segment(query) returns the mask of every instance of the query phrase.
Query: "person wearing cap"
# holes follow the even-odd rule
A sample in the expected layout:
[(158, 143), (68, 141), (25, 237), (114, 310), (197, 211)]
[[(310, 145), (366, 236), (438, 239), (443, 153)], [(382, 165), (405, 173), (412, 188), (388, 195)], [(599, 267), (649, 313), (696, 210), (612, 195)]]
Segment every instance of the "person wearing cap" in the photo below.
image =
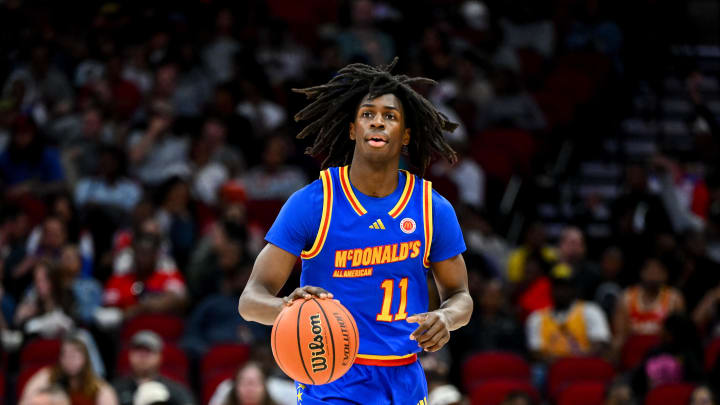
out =
[[(131, 337), (129, 353), (130, 374), (119, 378), (113, 384), (118, 395), (120, 405), (134, 405), (136, 395), (144, 396), (141, 391), (138, 395), (139, 388), (148, 382), (157, 382), (166, 388), (169, 395), (166, 402), (178, 405), (194, 405), (195, 401), (192, 395), (186, 387), (160, 374), (162, 360), (163, 342), (160, 336), (154, 332), (147, 330), (141, 330)], [(152, 394), (157, 394), (157, 385), (151, 385), (150, 389), (144, 388)]]
[(553, 267), (550, 272), (551, 291), (553, 303), (551, 307), (534, 311), (526, 321), (526, 329), (529, 349), (540, 362), (550, 362), (558, 358), (573, 356), (589, 356), (602, 354), (610, 341), (610, 332), (607, 319), (601, 308), (593, 302), (587, 302), (577, 299), (577, 293), (576, 278), (572, 268), (566, 264), (561, 263)]

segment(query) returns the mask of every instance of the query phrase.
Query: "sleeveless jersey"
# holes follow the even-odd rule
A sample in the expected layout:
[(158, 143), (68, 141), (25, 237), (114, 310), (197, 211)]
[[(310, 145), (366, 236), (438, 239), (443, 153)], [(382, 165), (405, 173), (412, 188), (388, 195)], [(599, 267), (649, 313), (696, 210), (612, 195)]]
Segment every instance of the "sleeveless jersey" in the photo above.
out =
[(399, 185), (403, 190), (397, 203), (388, 211), (368, 204), (364, 207), (355, 194), (349, 180), (349, 166), (328, 168), (320, 174), (323, 188), (323, 206), (319, 229), (313, 245), (301, 254), (302, 262), (301, 285), (319, 286), (331, 292), (352, 314), (358, 326), (359, 340), (359, 358), (371, 361), (399, 361), (412, 356), (421, 349), (417, 342), (408, 338), (419, 324), (406, 322), (407, 316), (428, 311), (427, 272), (430, 266), (429, 255), (433, 233), (432, 194), (431, 183), (404, 170), (399, 177)]

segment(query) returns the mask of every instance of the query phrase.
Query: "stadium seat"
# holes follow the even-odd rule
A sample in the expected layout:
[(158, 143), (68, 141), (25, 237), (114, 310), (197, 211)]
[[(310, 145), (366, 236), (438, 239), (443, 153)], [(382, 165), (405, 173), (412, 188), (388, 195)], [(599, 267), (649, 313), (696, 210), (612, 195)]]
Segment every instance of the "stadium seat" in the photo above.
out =
[(532, 398), (536, 404), (539, 400), (540, 396), (538, 392), (528, 381), (507, 379), (499, 379), (485, 382), (478, 385), (470, 392), (471, 405), (497, 405), (501, 404), (508, 394), (515, 391), (522, 391), (526, 393)]
[(5, 393), (5, 387), (6, 381), (5, 372), (6, 368), (2, 367), (1, 369), (0, 367), (0, 405), (4, 405)]
[(280, 210), (284, 204), (284, 200), (249, 200), (246, 205), (247, 211), (248, 222), (265, 230), (268, 230), (275, 220)]
[(60, 353), (61, 341), (58, 339), (35, 339), (30, 341), (21, 349), (20, 356), (20, 370), (31, 369), (36, 370), (40, 368), (57, 362)]
[(604, 400), (606, 385), (605, 383), (597, 381), (587, 381), (574, 383), (566, 387), (559, 395), (557, 401), (557, 405), (602, 405)]
[(507, 352), (485, 352), (472, 355), (462, 364), (462, 379), (465, 389), (469, 392), (477, 385), (486, 381), (497, 379), (511, 379), (529, 381), (530, 375), (530, 368), (526, 361), (520, 356), (516, 354)]
[(647, 395), (645, 399), (645, 405), (688, 405), (690, 397), (695, 387), (694, 385), (685, 383), (677, 383), (675, 384), (670, 384), (662, 385), (651, 390)]
[(621, 369), (624, 371), (629, 370), (639, 365), (648, 351), (660, 342), (659, 336), (653, 335), (634, 335), (629, 337), (622, 348), (621, 357)]
[(178, 316), (159, 314), (149, 314), (145, 315), (140, 315), (131, 319), (123, 326), (122, 335), (122, 342), (127, 343), (135, 333), (141, 330), (151, 330), (161, 336), (166, 343), (176, 343), (182, 335), (184, 330), (184, 320)]
[(705, 363), (706, 371), (710, 371), (718, 360), (718, 355), (720, 355), (720, 338), (716, 338), (705, 348)]
[(231, 375), (243, 364), (247, 361), (250, 355), (250, 351), (249, 346), (240, 344), (223, 344), (214, 346), (210, 351), (203, 356), (201, 363), (201, 373), (203, 385), (212, 379), (217, 375)]
[(225, 371), (220, 373), (216, 373), (210, 378), (203, 378), (204, 380), (202, 386), (202, 398), (203, 404), (208, 404), (213, 395), (220, 384), (227, 379), (233, 378), (235, 373), (234, 371)]
[(552, 364), (548, 372), (548, 391), (551, 398), (555, 399), (559, 399), (559, 394), (568, 387), (576, 383), (585, 382), (596, 382), (604, 384), (611, 380), (615, 374), (613, 366), (602, 358), (588, 357), (572, 357), (559, 360)]
[[(189, 363), (186, 354), (174, 344), (170, 343), (166, 343), (163, 348), (163, 358), (161, 368), (161, 374), (178, 382), (188, 385), (189, 382), (188, 377)], [(129, 354), (129, 348), (124, 348), (118, 355), (116, 370), (118, 374), (123, 375), (130, 373)]]
[(36, 366), (32, 367), (22, 368), (17, 378), (16, 387), (16, 394), (18, 401), (21, 397), (25, 386), (32, 376), (41, 369), (46, 366)]

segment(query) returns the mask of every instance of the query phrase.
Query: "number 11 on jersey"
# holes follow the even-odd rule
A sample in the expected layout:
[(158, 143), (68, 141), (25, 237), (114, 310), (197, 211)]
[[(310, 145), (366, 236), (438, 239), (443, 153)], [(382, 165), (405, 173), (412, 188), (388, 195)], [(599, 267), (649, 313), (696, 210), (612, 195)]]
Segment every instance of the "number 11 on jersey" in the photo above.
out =
[(409, 278), (405, 277), (399, 281), (398, 285), (400, 289), (400, 301), (397, 313), (393, 315), (390, 312), (392, 304), (394, 285), (394, 280), (390, 279), (384, 280), (380, 286), (384, 291), (383, 301), (380, 313), (377, 314), (376, 319), (377, 321), (388, 322), (402, 320), (406, 319), (408, 315), (406, 311), (407, 301), (408, 279)]

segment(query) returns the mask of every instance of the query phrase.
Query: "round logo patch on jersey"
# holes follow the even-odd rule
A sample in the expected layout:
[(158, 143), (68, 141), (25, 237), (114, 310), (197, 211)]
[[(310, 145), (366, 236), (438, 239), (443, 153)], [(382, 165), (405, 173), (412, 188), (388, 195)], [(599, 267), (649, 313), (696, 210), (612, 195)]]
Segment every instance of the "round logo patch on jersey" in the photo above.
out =
[(415, 231), (416, 227), (416, 224), (414, 220), (410, 218), (405, 218), (401, 220), (400, 224), (400, 228), (404, 233), (409, 234)]

